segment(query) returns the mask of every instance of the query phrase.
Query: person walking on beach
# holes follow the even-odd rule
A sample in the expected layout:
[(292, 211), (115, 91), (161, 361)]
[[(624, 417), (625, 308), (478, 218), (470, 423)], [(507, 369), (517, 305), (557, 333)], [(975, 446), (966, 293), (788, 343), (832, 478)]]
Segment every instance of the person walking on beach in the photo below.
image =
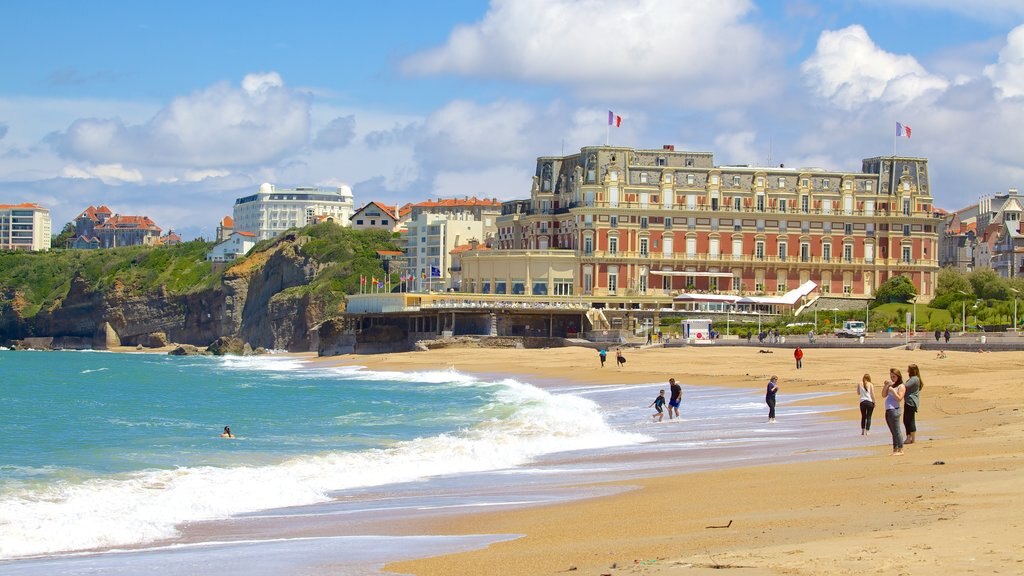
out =
[(859, 398), (859, 404), (861, 415), (861, 435), (868, 435), (870, 431), (872, 414), (875, 407), (875, 398), (873, 384), (869, 374), (864, 374), (861, 382), (857, 386), (857, 391)]
[(673, 419), (673, 413), (675, 418), (679, 418), (679, 407), (681, 403), (682, 390), (680, 386), (673, 377), (669, 379), (670, 389), (670, 397), (668, 411), (669, 418)]
[(946, 328), (943, 335), (944, 337), (945, 343), (949, 344), (950, 336), (951, 336), (950, 332), (948, 328)]
[(794, 349), (794, 356), (797, 370), (802, 368), (803, 350), (798, 346)]
[(230, 426), (224, 426), (223, 431), (220, 435), (221, 438), (225, 438), (234, 439), (235, 437), (231, 431)]
[(920, 404), (920, 392), (923, 388), (923, 382), (920, 377), (920, 372), (917, 364), (912, 364), (908, 366), (908, 378), (905, 384), (905, 391), (903, 421), (906, 432), (906, 437), (905, 444), (913, 444), (916, 440), (916, 413), (918, 412)]
[(939, 342), (942, 335), (942, 334), (939, 328), (936, 328), (934, 334), (935, 341), (938, 343)]
[(904, 439), (900, 421), (901, 407), (906, 391), (903, 381), (902, 375), (898, 369), (892, 368), (890, 372), (890, 379), (885, 381), (882, 392), (885, 399), (885, 415), (887, 424), (892, 435), (893, 450), (892, 455), (896, 456), (903, 455), (903, 449)]
[(617, 367), (621, 368), (625, 363), (626, 359), (622, 353), (621, 348), (616, 348), (616, 357)]
[(600, 366), (603, 368), (605, 365), (605, 363), (607, 355), (607, 350), (603, 347), (599, 349)]
[(775, 417), (776, 397), (779, 387), (777, 382), (778, 378), (775, 374), (768, 381), (765, 401), (769, 408), (769, 423), (775, 423), (776, 421)]
[(664, 416), (663, 411), (666, 402), (665, 395), (665, 390), (660, 390), (659, 396), (653, 401), (649, 407), (653, 407), (656, 409), (656, 413), (652, 415), (652, 420), (657, 422), (661, 422)]

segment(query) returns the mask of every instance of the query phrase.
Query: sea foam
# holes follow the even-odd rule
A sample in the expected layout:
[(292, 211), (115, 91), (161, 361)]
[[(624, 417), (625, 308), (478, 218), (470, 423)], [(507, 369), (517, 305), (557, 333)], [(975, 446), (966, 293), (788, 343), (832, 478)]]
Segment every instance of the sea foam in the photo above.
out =
[[(144, 544), (175, 537), (182, 523), (225, 518), (243, 513), (324, 502), (341, 490), (418, 480), (434, 476), (504, 469), (526, 464), (540, 455), (563, 451), (626, 445), (650, 440), (645, 436), (617, 431), (608, 424), (595, 402), (578, 396), (554, 393), (511, 379), (485, 383), (454, 370), (416, 373), (376, 372), (348, 368), (321, 371), (325, 378), (421, 382), (438, 386), (478, 386), (490, 388), (495, 402), (481, 410), (479, 423), (448, 433), (397, 442), (387, 447), (366, 450), (328, 452), (291, 458), (273, 465), (222, 467), (198, 466), (144, 471), (81, 481), (57, 481), (43, 487), (19, 487), (0, 495), (0, 558), (5, 559)], [(309, 367), (289, 359), (259, 357), (222, 361), (225, 369), (295, 370)]]

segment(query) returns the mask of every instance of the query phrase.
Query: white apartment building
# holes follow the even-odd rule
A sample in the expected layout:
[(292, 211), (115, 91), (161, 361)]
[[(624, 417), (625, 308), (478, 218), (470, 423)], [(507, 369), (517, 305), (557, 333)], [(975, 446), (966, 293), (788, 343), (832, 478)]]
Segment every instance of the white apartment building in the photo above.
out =
[(32, 203), (23, 203), (16, 205), (10, 205), (0, 204), (0, 250), (19, 250), (36, 251), (49, 250), (51, 246), (51, 219), (48, 209)]
[(278, 188), (269, 183), (263, 183), (256, 194), (236, 199), (233, 211), (234, 230), (254, 233), (258, 241), (272, 238), (289, 229), (301, 227), (318, 220), (332, 220), (342, 226), (348, 226), (353, 211), (354, 201), (352, 191), (348, 186), (332, 187), (299, 187), (292, 189)]
[(412, 277), (411, 285), (413, 290), (421, 291), (432, 290), (437, 291), (452, 288), (451, 252), (456, 246), (468, 243), (472, 240), (483, 241), (485, 222), (473, 219), (473, 215), (469, 213), (458, 215), (433, 214), (423, 212), (406, 224), (406, 265), (403, 275)]

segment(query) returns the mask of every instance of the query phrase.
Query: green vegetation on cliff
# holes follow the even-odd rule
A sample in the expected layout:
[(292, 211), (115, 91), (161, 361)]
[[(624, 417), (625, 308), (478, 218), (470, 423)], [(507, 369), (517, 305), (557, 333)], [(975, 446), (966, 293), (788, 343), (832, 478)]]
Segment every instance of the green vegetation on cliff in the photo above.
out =
[(28, 318), (64, 299), (68, 293), (73, 278), (79, 274), (93, 291), (105, 292), (116, 289), (127, 295), (154, 294), (162, 290), (172, 295), (193, 293), (217, 287), (226, 274), (245, 274), (260, 268), (266, 261), (267, 254), (292, 237), (298, 246), (298, 253), (316, 262), (319, 271), (311, 284), (290, 289), (283, 296), (312, 295), (329, 304), (339, 304), (345, 295), (359, 291), (359, 275), (382, 277), (383, 271), (375, 250), (395, 250), (391, 235), (383, 231), (357, 231), (324, 222), (258, 244), (247, 257), (234, 263), (224, 272), (204, 259), (213, 243), (193, 241), (171, 246), (144, 247), (140, 246), (98, 250), (55, 250), (48, 252), (0, 252), (0, 310), (18, 309), (22, 318)]

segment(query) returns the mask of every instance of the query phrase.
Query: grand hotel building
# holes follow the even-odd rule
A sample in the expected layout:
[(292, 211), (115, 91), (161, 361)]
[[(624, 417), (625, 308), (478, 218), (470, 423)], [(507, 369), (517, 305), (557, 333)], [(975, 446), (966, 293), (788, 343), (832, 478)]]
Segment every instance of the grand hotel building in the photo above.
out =
[(924, 299), (933, 296), (937, 272), (937, 216), (933, 210), (926, 159), (891, 156), (864, 159), (861, 172), (845, 172), (813, 168), (715, 166), (712, 153), (676, 151), (670, 145), (655, 151), (596, 145), (567, 156), (538, 158), (530, 200), (507, 203), (510, 209), (498, 219), (493, 251), (461, 254), (463, 291), (496, 294), (582, 295), (596, 297), (674, 296), (682, 292), (713, 292), (752, 295), (773, 295), (793, 290), (808, 281), (816, 282), (823, 294), (869, 297), (880, 284), (896, 275), (908, 276)]

